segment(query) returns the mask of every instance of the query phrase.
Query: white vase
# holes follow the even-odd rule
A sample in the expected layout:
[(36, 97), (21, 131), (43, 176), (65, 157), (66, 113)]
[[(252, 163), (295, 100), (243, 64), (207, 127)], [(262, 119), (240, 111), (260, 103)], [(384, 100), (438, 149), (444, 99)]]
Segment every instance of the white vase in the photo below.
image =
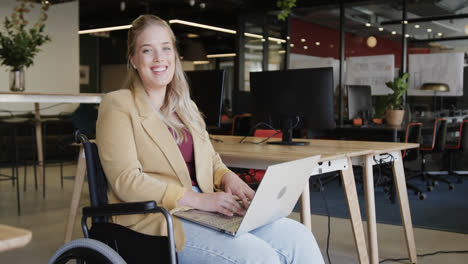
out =
[(14, 70), (10, 71), (10, 77), (9, 75), (10, 85), (10, 90), (14, 92), (21, 92), (25, 90), (25, 73), (23, 69), (19, 70)]

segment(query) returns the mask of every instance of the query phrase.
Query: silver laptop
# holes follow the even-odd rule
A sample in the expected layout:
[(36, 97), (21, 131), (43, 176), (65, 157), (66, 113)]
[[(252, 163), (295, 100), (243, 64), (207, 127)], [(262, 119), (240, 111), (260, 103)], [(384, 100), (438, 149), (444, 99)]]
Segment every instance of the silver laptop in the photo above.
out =
[(231, 217), (217, 213), (209, 212), (193, 209), (175, 212), (174, 215), (196, 223), (225, 233), (234, 236), (240, 235), (272, 222), (280, 218), (287, 216), (291, 213), (307, 182), (319, 160), (320, 155), (302, 159), (273, 165), (269, 166), (255, 194), (245, 215), (241, 216), (236, 215)]

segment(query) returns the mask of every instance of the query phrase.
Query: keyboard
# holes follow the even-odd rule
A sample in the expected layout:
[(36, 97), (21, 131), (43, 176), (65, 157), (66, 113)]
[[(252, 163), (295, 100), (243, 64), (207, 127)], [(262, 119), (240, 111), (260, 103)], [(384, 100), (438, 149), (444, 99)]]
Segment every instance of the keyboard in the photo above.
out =
[(199, 210), (191, 209), (193, 210), (175, 212), (175, 215), (185, 219), (205, 225), (210, 226), (231, 232), (233, 233), (236, 232), (242, 222), (243, 216), (236, 215), (232, 216), (226, 216), (219, 213), (208, 212)]

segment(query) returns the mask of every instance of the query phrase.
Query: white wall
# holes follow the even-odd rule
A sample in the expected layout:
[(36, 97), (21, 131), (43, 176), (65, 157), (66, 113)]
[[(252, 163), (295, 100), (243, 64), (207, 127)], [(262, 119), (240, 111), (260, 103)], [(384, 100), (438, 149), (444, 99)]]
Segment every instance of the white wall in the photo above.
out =
[[(59, 93), (79, 93), (79, 37), (78, 33), (79, 27), (79, 22), (78, 1), (64, 3), (51, 5), (48, 12), (48, 20), (46, 21), (45, 32), (50, 36), (51, 41), (41, 46), (40, 51), (35, 57), (33, 66), (26, 69), (26, 92)], [(0, 27), (3, 31), (3, 21), (5, 16), (10, 16), (17, 3), (15, 0), (2, 0), (0, 3)], [(6, 109), (16, 111), (30, 111), (34, 109), (33, 103), (0, 103), (0, 109)], [(5, 66), (0, 66), (0, 91), (4, 92), (9, 90), (9, 68)], [(65, 104), (53, 108), (41, 111), (41, 114), (47, 115), (73, 111), (78, 105)], [(34, 24), (39, 14), (40, 5), (36, 4), (31, 13), (26, 18), (29, 22), (29, 26)], [(54, 104), (40, 104), (41, 108), (47, 107)]]

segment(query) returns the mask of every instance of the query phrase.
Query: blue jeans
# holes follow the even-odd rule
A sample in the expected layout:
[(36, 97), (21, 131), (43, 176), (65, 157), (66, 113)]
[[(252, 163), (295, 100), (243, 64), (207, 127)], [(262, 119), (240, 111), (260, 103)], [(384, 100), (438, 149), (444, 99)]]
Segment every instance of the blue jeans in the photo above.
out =
[[(234, 237), (202, 226), (182, 219), (182, 224), (184, 229), (186, 240), (185, 247), (178, 255), (179, 263), (183, 264), (186, 263), (221, 264), (226, 263), (263, 263), (268, 264), (285, 263), (306, 264), (325, 263), (313, 234), (297, 221), (287, 218), (282, 218), (274, 222), (237, 237)], [(193, 190), (200, 192), (198, 188)]]

